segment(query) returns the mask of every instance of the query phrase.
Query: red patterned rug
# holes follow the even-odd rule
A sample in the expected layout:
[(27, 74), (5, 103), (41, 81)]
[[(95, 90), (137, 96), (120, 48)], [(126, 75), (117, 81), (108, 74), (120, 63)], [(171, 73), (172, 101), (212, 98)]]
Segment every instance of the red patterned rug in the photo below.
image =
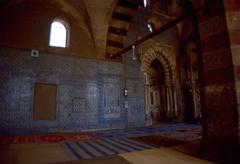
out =
[(64, 141), (68, 140), (69, 141), (77, 141), (90, 140), (94, 140), (99, 138), (96, 135), (92, 134), (48, 134), (46, 135), (36, 135), (22, 136), (4, 137), (0, 137), (0, 144), (9, 144), (26, 143), (35, 143), (37, 142), (50, 143)]

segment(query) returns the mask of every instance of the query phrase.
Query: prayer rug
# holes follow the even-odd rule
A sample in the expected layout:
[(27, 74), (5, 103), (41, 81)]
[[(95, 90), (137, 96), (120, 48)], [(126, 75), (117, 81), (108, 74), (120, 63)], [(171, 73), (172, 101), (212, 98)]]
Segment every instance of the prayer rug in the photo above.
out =
[(98, 138), (96, 135), (92, 134), (49, 134), (45, 135), (38, 135), (20, 136), (2, 137), (0, 137), (0, 144), (10, 144), (27, 143), (33, 143), (37, 142), (50, 143), (64, 141), (68, 140), (69, 141), (77, 141), (90, 140), (94, 140)]

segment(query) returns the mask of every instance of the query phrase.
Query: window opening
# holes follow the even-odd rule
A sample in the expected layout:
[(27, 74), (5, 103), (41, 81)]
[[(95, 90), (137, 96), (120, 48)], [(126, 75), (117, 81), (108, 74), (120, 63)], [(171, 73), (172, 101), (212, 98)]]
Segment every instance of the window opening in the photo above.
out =
[(49, 45), (55, 47), (60, 47), (64, 48), (67, 47), (67, 30), (63, 23), (62, 23), (59, 21), (53, 21), (52, 25), (51, 23), (50, 39)]

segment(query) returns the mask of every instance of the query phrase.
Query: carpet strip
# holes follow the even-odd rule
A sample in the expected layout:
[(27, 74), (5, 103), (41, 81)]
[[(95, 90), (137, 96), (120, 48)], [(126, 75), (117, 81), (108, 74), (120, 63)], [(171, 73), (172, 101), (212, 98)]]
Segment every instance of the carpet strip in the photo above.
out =
[(61, 142), (61, 144), (66, 151), (73, 160), (85, 159), (89, 159), (97, 157), (107, 156), (121, 153), (137, 151), (142, 151), (142, 150), (154, 148), (154, 147), (149, 145), (128, 139), (124, 138), (115, 138), (113, 139), (102, 139), (87, 141), (67, 141)]
[(64, 141), (68, 140), (73, 141), (93, 140), (98, 139), (96, 138), (100, 138), (95, 135), (96, 134), (49, 134), (45, 135), (37, 135), (19, 136), (1, 137), (0, 138), (0, 144), (11, 144), (28, 143), (34, 143), (38, 142), (51, 143)]
[(167, 132), (171, 132), (184, 130), (187, 131), (196, 129), (200, 129), (200, 127), (199, 125), (180, 123), (176, 124), (166, 125), (160, 125), (152, 127), (143, 127), (130, 129), (124, 130), (112, 130), (102, 131), (96, 132), (96, 135), (100, 137), (112, 138), (117, 137), (129, 137), (127, 138), (134, 137), (145, 136), (150, 135), (161, 134)]

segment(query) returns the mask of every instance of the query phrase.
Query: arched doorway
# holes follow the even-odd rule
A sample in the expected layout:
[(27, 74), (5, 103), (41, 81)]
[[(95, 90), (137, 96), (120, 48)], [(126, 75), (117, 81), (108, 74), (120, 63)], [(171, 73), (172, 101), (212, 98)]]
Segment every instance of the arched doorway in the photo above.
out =
[(166, 45), (158, 44), (153, 46), (144, 53), (141, 57), (141, 69), (144, 73), (145, 77), (145, 107), (146, 111), (147, 125), (153, 125), (158, 124), (162, 122), (170, 122), (174, 121), (177, 117), (178, 113), (177, 94), (177, 82), (175, 77), (176, 75), (176, 65), (175, 56), (172, 47)]
[(177, 61), (176, 59), (178, 55), (173, 46), (164, 44), (162, 43), (158, 43), (153, 46), (149, 46), (150, 48), (143, 53), (140, 58), (141, 64), (141, 69), (145, 76), (145, 107), (146, 111), (147, 125), (157, 124), (161, 122), (167, 122), (171, 123), (176, 122), (195, 123), (199, 123), (201, 115), (200, 93), (199, 86), (199, 80), (197, 64), (197, 59), (196, 54), (193, 50), (195, 49), (196, 45), (191, 42), (186, 47), (186, 55), (179, 60), (180, 66), (179, 64), (177, 68)]
[(165, 107), (166, 103), (165, 83), (165, 75), (163, 67), (161, 63), (158, 59), (153, 59), (155, 60), (152, 60), (148, 74), (147, 73), (148, 79), (148, 92), (146, 96), (148, 96), (148, 100), (149, 100), (147, 105), (150, 111), (150, 113), (152, 124), (156, 124), (162, 121), (166, 121), (167, 119), (167, 112)]

